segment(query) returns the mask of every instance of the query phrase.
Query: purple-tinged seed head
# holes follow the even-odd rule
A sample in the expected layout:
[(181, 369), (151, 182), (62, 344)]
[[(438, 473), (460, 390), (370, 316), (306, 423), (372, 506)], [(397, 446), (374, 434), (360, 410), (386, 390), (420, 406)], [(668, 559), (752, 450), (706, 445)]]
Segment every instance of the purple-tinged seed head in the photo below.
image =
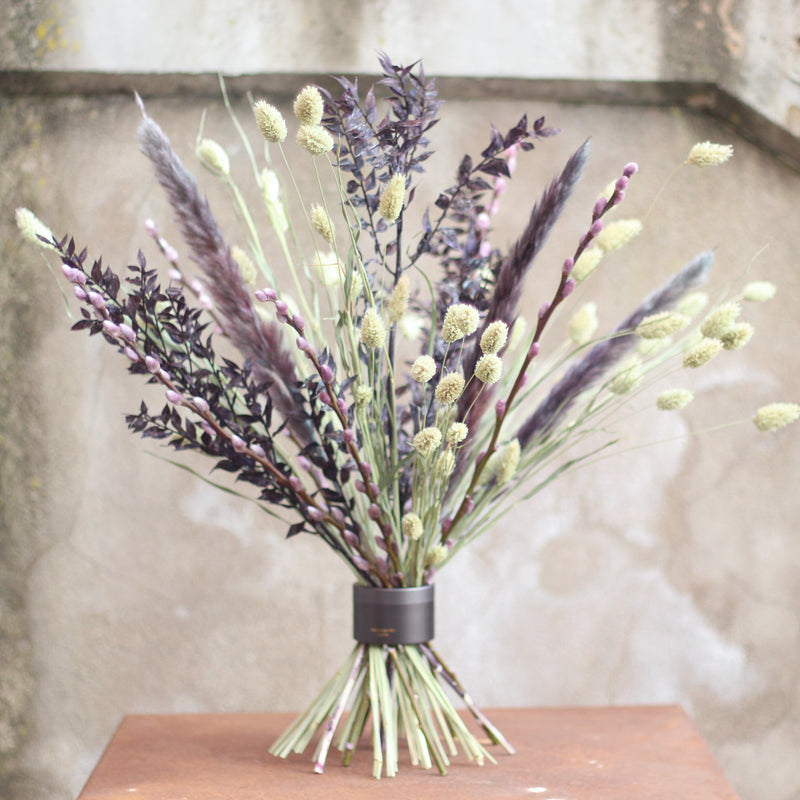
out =
[(623, 170), (623, 176), (627, 178), (632, 177), (637, 172), (639, 168), (637, 162), (631, 162), (625, 166)]
[(171, 389), (167, 389), (165, 392), (165, 396), (167, 400), (171, 403), (175, 405), (183, 405), (183, 398), (181, 394)]
[(324, 383), (329, 384), (334, 376), (333, 370), (326, 364), (321, 364), (319, 368), (319, 374)]

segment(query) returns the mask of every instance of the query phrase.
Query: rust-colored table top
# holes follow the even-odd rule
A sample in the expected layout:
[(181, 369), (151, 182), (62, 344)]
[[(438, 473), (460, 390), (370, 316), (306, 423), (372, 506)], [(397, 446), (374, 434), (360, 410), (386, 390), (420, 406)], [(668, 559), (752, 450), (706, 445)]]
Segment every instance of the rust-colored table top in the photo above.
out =
[(511, 756), (495, 746), (490, 749), (499, 763), (478, 766), (461, 756), (453, 760), (447, 776), (412, 766), (402, 751), (399, 775), (377, 781), (371, 775), (371, 742), (364, 742), (349, 767), (342, 767), (340, 753), (332, 748), (323, 776), (312, 773), (310, 752), (282, 760), (268, 755), (267, 748), (294, 716), (289, 714), (231, 714), (137, 715), (125, 717), (78, 800), (250, 800), (356, 800), (361, 797), (409, 800), (437, 796), (445, 800), (504, 798), (548, 800), (738, 800), (697, 730), (681, 708), (674, 706), (649, 707), (616, 707), (505, 709), (488, 711), (488, 715), (518, 750)]

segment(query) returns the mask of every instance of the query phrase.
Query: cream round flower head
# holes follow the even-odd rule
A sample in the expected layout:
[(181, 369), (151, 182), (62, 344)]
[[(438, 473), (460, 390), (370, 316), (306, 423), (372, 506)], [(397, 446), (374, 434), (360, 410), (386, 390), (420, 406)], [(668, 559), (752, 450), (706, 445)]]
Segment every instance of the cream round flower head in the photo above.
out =
[(456, 462), (456, 458), (454, 453), (450, 448), (440, 453), (434, 466), (434, 474), (437, 479), (446, 479), (450, 477), (455, 470)]
[(42, 241), (40, 237), (52, 242), (55, 238), (52, 232), (33, 212), (26, 208), (22, 207), (18, 207), (15, 211), (15, 219), (17, 227), (20, 233), (26, 240), (39, 246), (47, 248), (51, 246)]
[(313, 156), (319, 156), (332, 150), (334, 146), (334, 140), (330, 133), (323, 127), (319, 125), (314, 125), (302, 124), (298, 130), (296, 136), (297, 143)]
[(212, 170), (226, 176), (230, 175), (230, 161), (225, 149), (215, 141), (207, 138), (203, 138), (197, 143), (196, 150), (196, 154), (203, 165)]
[(422, 337), (423, 333), (427, 333), (427, 327), (428, 321), (421, 314), (405, 312), (398, 322), (398, 329), (404, 338), (411, 341), (417, 341)]
[(643, 228), (641, 221), (637, 219), (622, 219), (613, 221), (603, 228), (597, 236), (595, 240), (595, 245), (605, 252), (616, 250), (621, 248), (634, 238), (640, 234)]
[(360, 339), (363, 344), (369, 348), (374, 349), (378, 349), (382, 347), (384, 343), (386, 335), (386, 329), (383, 321), (378, 312), (374, 307), (370, 306), (366, 310), (362, 318), (362, 322), (360, 332)]
[(238, 266), (243, 279), (247, 284), (251, 286), (255, 285), (258, 275), (256, 268), (249, 256), (241, 247), (234, 245), (231, 249), (231, 254)]
[(411, 369), (411, 375), (414, 380), (419, 383), (427, 383), (432, 379), (436, 372), (436, 364), (434, 359), (428, 355), (421, 355), (413, 363)]
[(713, 338), (721, 338), (734, 324), (740, 312), (740, 307), (738, 303), (734, 301), (730, 301), (721, 304), (712, 310), (705, 318), (701, 324), (699, 329), (701, 334), (706, 337)]
[(324, 109), (324, 100), (318, 88), (313, 85), (306, 85), (298, 94), (295, 99), (293, 106), (294, 113), (300, 122), (307, 125), (318, 126), (322, 120)]
[(643, 376), (643, 372), (641, 360), (637, 356), (633, 356), (625, 362), (609, 383), (608, 387), (610, 392), (617, 395), (626, 394), (635, 388), (639, 383)]
[(759, 408), (754, 416), (753, 421), (757, 428), (762, 431), (773, 431), (792, 423), (800, 417), (800, 405), (795, 403), (783, 402), (776, 402)]
[(465, 382), (463, 375), (459, 372), (450, 372), (442, 377), (435, 389), (435, 397), (442, 405), (449, 405), (455, 403), (460, 397), (464, 390)]
[(570, 274), (573, 279), (578, 283), (586, 279), (597, 267), (603, 258), (605, 251), (601, 248), (597, 246), (591, 246), (584, 250), (576, 261)]
[(570, 320), (568, 327), (568, 334), (571, 341), (577, 345), (581, 345), (585, 344), (591, 340), (598, 327), (597, 307), (595, 302), (587, 302), (577, 310)]
[(496, 320), (488, 324), (481, 336), (480, 343), (480, 347), (483, 353), (498, 353), (506, 343), (508, 339), (508, 325), (501, 320)]
[(464, 441), (467, 437), (469, 430), (467, 425), (462, 422), (452, 422), (448, 428), (446, 435), (446, 441), (451, 444), (458, 444)]
[(700, 342), (690, 348), (684, 353), (683, 366), (690, 368), (699, 368), (716, 356), (722, 350), (722, 344), (720, 340), (715, 338), (703, 338)]
[(408, 512), (401, 518), (401, 527), (404, 537), (412, 541), (417, 541), (422, 537), (424, 530), (423, 524), (421, 519), (415, 512)]
[(440, 430), (436, 427), (431, 426), (423, 429), (416, 434), (413, 439), (413, 447), (420, 455), (425, 456), (429, 455), (440, 447), (442, 440), (442, 435)]
[(495, 383), (500, 379), (502, 372), (502, 361), (496, 354), (490, 353), (482, 355), (476, 364), (474, 371), (475, 376), (484, 384), (491, 384)]
[(732, 326), (719, 337), (725, 350), (734, 351), (744, 348), (749, 342), (754, 332), (754, 328), (750, 323), (742, 322)]
[(659, 394), (656, 400), (656, 405), (659, 410), (669, 411), (682, 409), (686, 406), (693, 400), (694, 396), (690, 390), (678, 388), (674, 388), (663, 391)]
[(445, 342), (452, 343), (475, 332), (480, 322), (480, 316), (478, 310), (470, 304), (461, 303), (450, 306), (446, 311), (442, 326), (442, 336)]
[(310, 211), (310, 216), (312, 227), (330, 244), (334, 243), (335, 235), (335, 228), (334, 224), (325, 210), (320, 204), (312, 204)]
[(426, 567), (434, 567), (442, 563), (447, 557), (450, 551), (446, 545), (442, 544), (437, 544), (428, 550), (425, 556), (424, 563)]
[(388, 304), (388, 317), (390, 324), (397, 323), (404, 315), (408, 307), (410, 292), (410, 282), (407, 275), (402, 275), (398, 280), (390, 296)]
[(703, 168), (720, 165), (724, 163), (732, 157), (733, 153), (733, 146), (718, 144), (707, 141), (706, 142), (698, 143), (693, 146), (687, 158), (686, 163)]
[(775, 285), (768, 281), (754, 281), (745, 285), (742, 290), (742, 299), (746, 301), (755, 302), (765, 302), (774, 298), (777, 290)]
[(271, 143), (278, 143), (284, 141), (287, 135), (287, 128), (285, 120), (279, 110), (274, 106), (263, 100), (258, 100), (253, 107), (253, 111), (257, 126), (266, 140)]
[(364, 384), (360, 384), (355, 386), (353, 393), (355, 404), (357, 408), (363, 408), (371, 402), (373, 397), (373, 388)]
[(666, 311), (650, 315), (644, 318), (635, 329), (635, 334), (644, 339), (661, 339), (670, 335), (686, 327), (689, 323), (689, 318), (679, 312)]
[(391, 223), (397, 220), (403, 207), (405, 190), (405, 176), (399, 173), (393, 174), (383, 190), (379, 201), (378, 212), (382, 218)]

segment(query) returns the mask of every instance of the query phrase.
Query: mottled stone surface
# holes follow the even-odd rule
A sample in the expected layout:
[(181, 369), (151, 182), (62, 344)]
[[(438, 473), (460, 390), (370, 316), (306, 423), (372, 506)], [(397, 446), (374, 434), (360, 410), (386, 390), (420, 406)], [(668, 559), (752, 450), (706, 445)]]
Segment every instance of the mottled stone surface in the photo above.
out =
[[(762, 402), (800, 398), (797, 308), (798, 290), (796, 214), (800, 176), (702, 116), (669, 109), (631, 109), (497, 101), (448, 103), (417, 209), (448, 180), (462, 152), (482, 149), (488, 120), (507, 128), (526, 110), (565, 130), (526, 156), (505, 199), (495, 242), (508, 244), (527, 216), (531, 201), (586, 136), (594, 137), (587, 175), (535, 268), (523, 304), (532, 316), (585, 226), (595, 197), (630, 159), (642, 164), (620, 215), (643, 217), (646, 231), (625, 250), (609, 256), (598, 273), (575, 293), (597, 300), (602, 324), (611, 327), (639, 298), (702, 248), (716, 248), (715, 291), (752, 276), (777, 282), (780, 295), (770, 304), (746, 309), (757, 333), (744, 352), (725, 355), (693, 376), (699, 397), (689, 411), (675, 416), (651, 411), (652, 390), (635, 403), (646, 409), (620, 425), (625, 453), (589, 466), (514, 508), (496, 527), (444, 570), (438, 580), (437, 646), (479, 703), (489, 706), (577, 704), (679, 703), (691, 713), (742, 800), (790, 800), (800, 792), (800, 698), (797, 693), (800, 566), (794, 487), (800, 475), (798, 428), (775, 435), (758, 434), (747, 420)], [(319, 543), (303, 536), (286, 543), (283, 528), (250, 503), (225, 495), (158, 458), (169, 453), (129, 436), (121, 414), (136, 409), (142, 389), (103, 342), (69, 331), (58, 281), (35, 250), (18, 245), (9, 210), (19, 203), (34, 207), (58, 234), (67, 231), (115, 266), (131, 261), (140, 245), (158, 263), (141, 229), (144, 218), (155, 217), (173, 240), (169, 212), (134, 141), (138, 112), (130, 98), (6, 101), (0, 119), (4, 163), (0, 191), (11, 203), (2, 220), (2, 485), (3, 557), (0, 696), (0, 748), (5, 754), (2, 794), (10, 800), (74, 798), (122, 715), (136, 712), (293, 710), (307, 702), (350, 648), (349, 573)], [(147, 103), (189, 165), (202, 107), (186, 98)], [(734, 143), (736, 159), (716, 171), (677, 170), (693, 142), (707, 139)], [(211, 107), (205, 129), (239, 158), (242, 150), (222, 110)], [(233, 241), (238, 230), (220, 188), (201, 175)], [(693, 434), (731, 420), (744, 424), (708, 434)], [(301, 169), (301, 186), (311, 186), (312, 176)], [(637, 449), (641, 441), (662, 441), (654, 448)]]

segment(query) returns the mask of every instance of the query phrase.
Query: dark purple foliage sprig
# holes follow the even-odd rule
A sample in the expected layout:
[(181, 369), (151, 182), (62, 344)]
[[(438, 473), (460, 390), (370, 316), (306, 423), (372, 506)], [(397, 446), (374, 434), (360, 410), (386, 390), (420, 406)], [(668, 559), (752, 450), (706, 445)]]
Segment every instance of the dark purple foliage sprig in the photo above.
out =
[[(72, 328), (100, 335), (128, 359), (128, 370), (164, 387), (167, 403), (156, 413), (142, 400), (138, 412), (125, 416), (129, 428), (147, 439), (166, 440), (176, 450), (196, 450), (215, 459), (215, 468), (236, 475), (236, 479), (258, 487), (260, 500), (298, 512), (302, 519), (289, 527), (289, 537), (305, 531), (318, 535), (368, 582), (387, 585), (389, 575), (380, 575), (374, 555), (364, 549), (352, 531), (359, 528), (351, 518), (352, 504), (341, 490), (348, 477), (337, 470), (338, 452), (327, 440), (312, 450), (322, 478), (310, 492), (274, 447), (286, 422), (272, 423), (273, 404), (263, 384), (254, 382), (251, 370), (215, 353), (211, 334), (201, 316), (203, 309), (191, 307), (180, 287), (160, 287), (155, 270), (149, 270), (141, 252), (137, 264), (129, 267), (125, 283), (130, 289), (125, 292), (117, 274), (98, 260), (86, 271), (87, 251), (77, 252), (72, 240), (54, 244), (62, 257), (62, 271), (73, 286), (73, 293), (82, 304), (81, 318)], [(307, 415), (322, 428), (319, 402), (312, 397)]]

